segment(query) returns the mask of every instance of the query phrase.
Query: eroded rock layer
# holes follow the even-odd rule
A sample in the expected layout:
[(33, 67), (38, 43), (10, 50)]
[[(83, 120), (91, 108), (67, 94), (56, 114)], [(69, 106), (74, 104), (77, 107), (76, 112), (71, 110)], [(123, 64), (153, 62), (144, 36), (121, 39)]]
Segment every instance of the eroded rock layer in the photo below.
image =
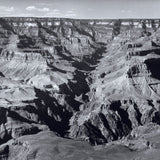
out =
[[(26, 148), (33, 140), (30, 135), (34, 133), (35, 139), (39, 139), (41, 134), (47, 133), (49, 139), (53, 137), (53, 132), (58, 136), (81, 141), (87, 141), (93, 145), (109, 143), (126, 137), (133, 140), (140, 133), (139, 128), (143, 130), (143, 126), (152, 127), (159, 127), (160, 119), (160, 73), (159, 69), (160, 65), (160, 20), (79, 20), (65, 19), (43, 18), (1, 18), (0, 21), (0, 123), (0, 143), (2, 146), (0, 149), (0, 156), (9, 159), (11, 155), (15, 160), (22, 153), (23, 147)], [(32, 153), (31, 148), (25, 150), (24, 157), (30, 157), (33, 159), (38, 159), (36, 155), (42, 153), (33, 143), (33, 148), (37, 148)], [(145, 140), (141, 150), (150, 149), (150, 141)], [(126, 142), (119, 142), (123, 149), (128, 140), (123, 140)], [(18, 140), (28, 139), (25, 137), (29, 137), (29, 142), (24, 143)], [(55, 147), (54, 151), (58, 154), (60, 149)], [(81, 153), (75, 151), (74, 158)], [(47, 141), (47, 135), (41, 141)], [(138, 141), (134, 141), (136, 150)], [(91, 147), (89, 153), (93, 154)], [(67, 139), (63, 143), (69, 143)], [(13, 153), (15, 148), (17, 154)], [(133, 149), (130, 146), (127, 150)], [(64, 138), (58, 138), (60, 141)], [(76, 141), (79, 149), (79, 144)], [(17, 150), (20, 146), (20, 151)], [(104, 158), (103, 156), (97, 159)]]

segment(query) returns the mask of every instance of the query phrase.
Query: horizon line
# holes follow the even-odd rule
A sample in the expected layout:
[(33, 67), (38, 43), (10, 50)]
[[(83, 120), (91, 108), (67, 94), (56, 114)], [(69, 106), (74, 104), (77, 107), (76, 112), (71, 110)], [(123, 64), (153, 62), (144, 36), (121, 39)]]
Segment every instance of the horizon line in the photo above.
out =
[(133, 18), (75, 18), (61, 17), (54, 17), (40, 16), (5, 16), (1, 17), (0, 15), (0, 18), (37, 18), (42, 19), (40, 18), (48, 19), (46, 18), (57, 19), (64, 19), (79, 20), (138, 20), (136, 19), (142, 20), (140, 19), (144, 20), (142, 19), (147, 20), (153, 20), (151, 19), (156, 20), (160, 20), (160, 18), (146, 18), (148, 17), (142, 18), (135, 18), (137, 17)]

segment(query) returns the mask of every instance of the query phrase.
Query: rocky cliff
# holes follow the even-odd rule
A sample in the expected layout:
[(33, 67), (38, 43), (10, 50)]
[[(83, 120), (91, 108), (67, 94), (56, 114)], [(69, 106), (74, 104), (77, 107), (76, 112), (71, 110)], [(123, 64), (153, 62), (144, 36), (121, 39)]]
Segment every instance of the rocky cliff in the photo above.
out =
[[(138, 134), (143, 135), (141, 128), (146, 127), (148, 130), (152, 128), (159, 130), (160, 116), (159, 105), (160, 107), (160, 92), (159, 88), (160, 80), (160, 73), (159, 69), (160, 63), (160, 21), (147, 19), (145, 20), (78, 20), (66, 19), (44, 18), (0, 18), (0, 112), (1, 116), (0, 123), (0, 145), (1, 143), (0, 155), (1, 159), (17, 159), (25, 149), (24, 159), (37, 159), (37, 155), (46, 152), (43, 147), (49, 147), (48, 140), (53, 139), (53, 144), (56, 139), (64, 142), (64, 146), (69, 143), (65, 138), (82, 141), (86, 141), (93, 145), (102, 144), (111, 144), (113, 141), (120, 140), (117, 144), (122, 146), (122, 151), (131, 140), (134, 144), (136, 151), (138, 141), (132, 141)], [(143, 141), (142, 150), (150, 149), (150, 140)], [(41, 145), (37, 141), (47, 141), (41, 149), (36, 148)], [(54, 147), (54, 152), (59, 153), (63, 147), (60, 145), (58, 148)], [(96, 153), (104, 152), (105, 148), (101, 147)], [(82, 147), (78, 142), (75, 142), (78, 149)], [(93, 155), (93, 150), (89, 146), (89, 153)], [(80, 153), (75, 151), (74, 157)], [(104, 159), (103, 155), (97, 159)], [(34, 134), (35, 140), (30, 136)], [(44, 159), (41, 154), (39, 159)], [(41, 140), (40, 135), (45, 136)], [(133, 148), (129, 146), (128, 151)], [(156, 131), (157, 136), (160, 133)], [(71, 141), (71, 145), (75, 143)], [(52, 158), (48, 156), (48, 160)], [(123, 143), (122, 139), (125, 139)]]

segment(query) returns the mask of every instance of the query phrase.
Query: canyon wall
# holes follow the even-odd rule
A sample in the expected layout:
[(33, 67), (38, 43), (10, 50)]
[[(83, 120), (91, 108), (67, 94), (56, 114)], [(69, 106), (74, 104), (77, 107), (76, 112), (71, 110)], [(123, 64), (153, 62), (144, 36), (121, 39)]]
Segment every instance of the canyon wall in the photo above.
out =
[(0, 145), (21, 137), (39, 133), (46, 131), (52, 131), (58, 136), (83, 141), (88, 141), (91, 145), (102, 144), (121, 139), (130, 135), (135, 128), (152, 123), (159, 125), (160, 121), (159, 101), (160, 95), (159, 87), (160, 81), (160, 73), (158, 69), (160, 65), (160, 31), (159, 29), (160, 21), (148, 19), (144, 20), (78, 20), (66, 19), (44, 18), (0, 18), (0, 108), (2, 117), (0, 123)]

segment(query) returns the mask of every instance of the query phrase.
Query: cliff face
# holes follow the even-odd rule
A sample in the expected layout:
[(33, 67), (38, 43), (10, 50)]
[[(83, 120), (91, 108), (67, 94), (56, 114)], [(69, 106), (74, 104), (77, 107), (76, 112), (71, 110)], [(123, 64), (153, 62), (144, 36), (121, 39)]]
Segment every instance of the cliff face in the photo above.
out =
[[(7, 137), (6, 140), (13, 138), (16, 135), (30, 134), (28, 130), (31, 130), (36, 126), (38, 132), (46, 128), (53, 131), (62, 136), (65, 136), (69, 127), (69, 120), (74, 112), (78, 111), (81, 103), (88, 100), (88, 96), (84, 95), (90, 90), (86, 79), (88, 72), (94, 68), (86, 61), (84, 59), (92, 60), (95, 56), (100, 56), (105, 50), (105, 44), (96, 40), (94, 35), (101, 36), (105, 36), (105, 33), (98, 33), (97, 29), (94, 29), (86, 24), (81, 24), (77, 21), (71, 20), (59, 20), (53, 19), (51, 24), (51, 20), (28, 18), (30, 19), (20, 18), (5, 18), (0, 20), (1, 51), (0, 56), (1, 90), (0, 97), (2, 108), (5, 108), (5, 113), (6, 121), (1, 124), (3, 126), (14, 121), (15, 120), (22, 125), (8, 125), (8, 128), (4, 128), (1, 132), (5, 132)], [(76, 100), (76, 96), (81, 96), (80, 100)], [(14, 119), (11, 115), (15, 114)], [(29, 129), (25, 127), (26, 125), (30, 128)], [(15, 131), (11, 129), (15, 127)], [(13, 114), (7, 114), (11, 111), (11, 113)], [(26, 130), (28, 131), (20, 131), (22, 130)], [(103, 29), (102, 26), (99, 27)], [(97, 60), (96, 58), (93, 62)]]
[[(2, 147), (2, 158), (4, 153), (4, 157), (10, 153), (16, 159), (17, 155), (12, 154), (13, 143), (8, 140), (22, 139), (25, 134), (27, 136), (33, 134), (39, 138), (38, 133), (44, 134), (44, 130), (55, 132), (58, 136), (87, 141), (93, 144), (101, 144), (120, 139), (123, 137), (135, 135), (139, 126), (155, 123), (159, 127), (160, 120), (159, 103), (159, 87), (160, 73), (158, 69), (160, 65), (160, 41), (159, 20), (82, 20), (42, 18), (0, 18), (0, 106), (0, 113), (3, 117), (0, 121), (0, 144), (9, 146), (11, 149), (6, 155), (4, 150), (8, 149)], [(26, 156), (31, 154), (26, 150)], [(30, 143), (32, 147), (32, 138)]]
[[(160, 54), (159, 45), (159, 29), (155, 30), (149, 29), (138, 29), (138, 31), (134, 31), (134, 27), (130, 30), (122, 31), (123, 27), (121, 26), (119, 33), (112, 40), (107, 46), (107, 52), (103, 54), (103, 56), (95, 69), (90, 74), (90, 78), (94, 80), (90, 85), (90, 90), (88, 93), (90, 101), (86, 103), (81, 111), (74, 114), (70, 121), (71, 129), (70, 136), (75, 138), (85, 139), (89, 138), (90, 141), (97, 143), (107, 142), (121, 138), (129, 134), (133, 128), (151, 122), (155, 122), (159, 124), (159, 94), (158, 90), (159, 82), (159, 52)], [(91, 134), (90, 130), (96, 131)]]

